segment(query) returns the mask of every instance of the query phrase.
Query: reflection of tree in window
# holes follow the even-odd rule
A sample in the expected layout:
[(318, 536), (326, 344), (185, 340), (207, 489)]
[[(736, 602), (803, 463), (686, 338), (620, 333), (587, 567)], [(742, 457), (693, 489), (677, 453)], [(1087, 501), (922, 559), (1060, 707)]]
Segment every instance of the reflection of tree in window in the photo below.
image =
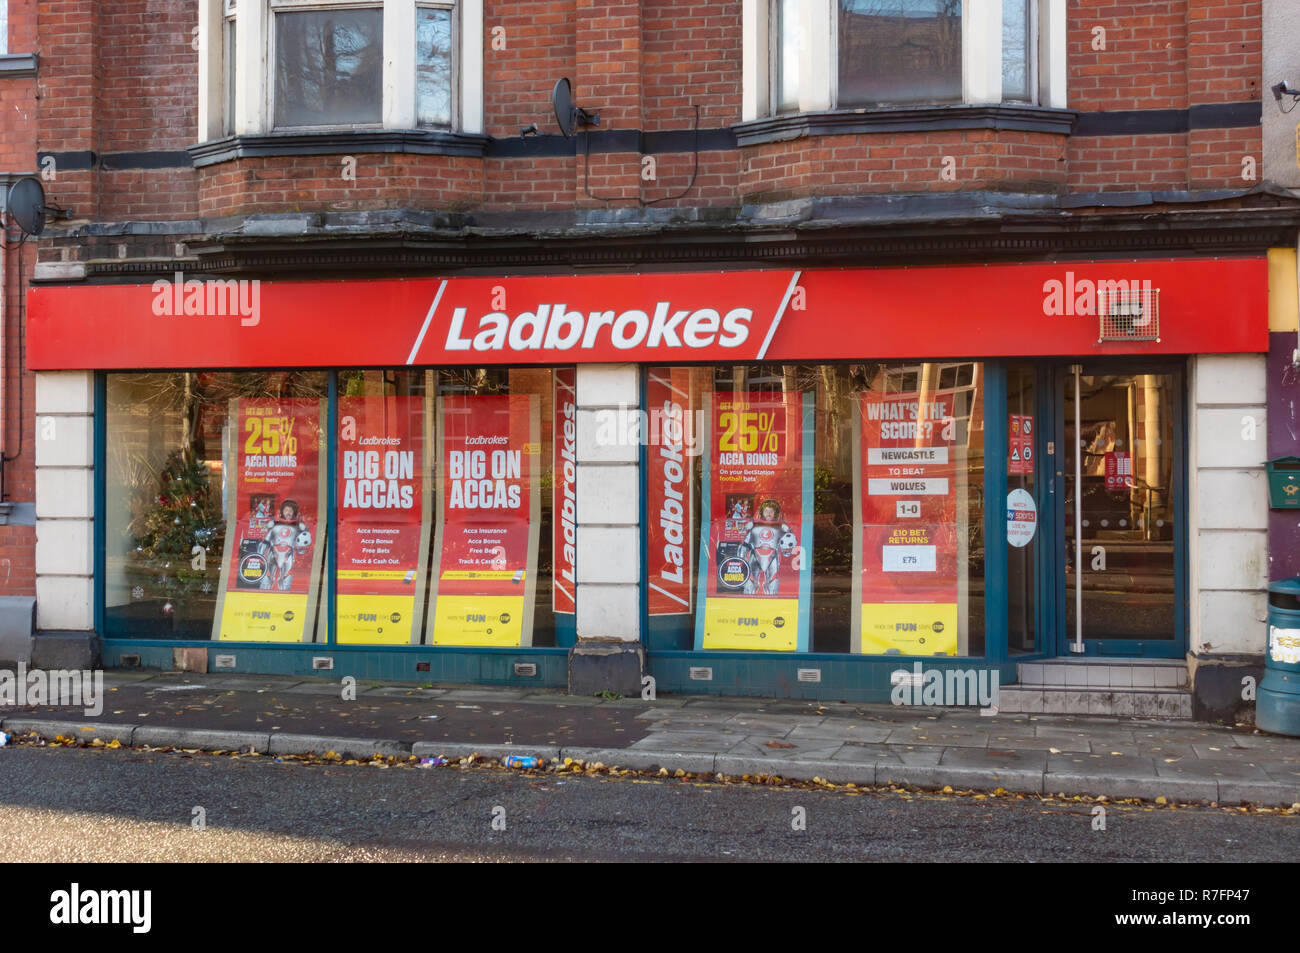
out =
[(417, 10), (416, 67), (418, 125), (451, 126), (452, 85), (451, 11), (447, 9), (421, 8)]
[(839, 0), (839, 106), (849, 106), (890, 103), (961, 100), (961, 0)]
[(278, 125), (299, 126), (378, 122), (382, 117), (382, 10), (353, 10), (286, 14), (277, 15), (277, 60), (276, 121)]

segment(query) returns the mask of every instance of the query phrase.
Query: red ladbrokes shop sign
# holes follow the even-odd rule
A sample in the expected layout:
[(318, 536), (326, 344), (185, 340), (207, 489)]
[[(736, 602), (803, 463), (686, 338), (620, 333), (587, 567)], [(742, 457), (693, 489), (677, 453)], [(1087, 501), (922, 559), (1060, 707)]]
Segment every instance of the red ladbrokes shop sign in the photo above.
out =
[[(40, 286), (29, 292), (29, 365), (36, 370), (285, 367), (552, 365), (594, 362), (736, 362), (1151, 353), (1258, 353), (1267, 349), (1267, 265), (1259, 258), (1049, 263), (908, 268), (842, 269), (306, 282), (198, 279), (181, 274), (146, 285)], [(1112, 301), (1127, 309), (1126, 289), (1159, 290), (1160, 339), (1098, 342), (1098, 311)]]

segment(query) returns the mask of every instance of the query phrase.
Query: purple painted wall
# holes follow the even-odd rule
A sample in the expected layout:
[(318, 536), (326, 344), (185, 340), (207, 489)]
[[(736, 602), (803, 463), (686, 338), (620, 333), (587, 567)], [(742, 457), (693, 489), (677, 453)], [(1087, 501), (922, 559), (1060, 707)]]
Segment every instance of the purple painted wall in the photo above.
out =
[[(1271, 332), (1269, 336), (1268, 375), (1267, 389), (1268, 427), (1267, 455), (1269, 459), (1287, 455), (1300, 456), (1300, 367), (1292, 366), (1292, 355), (1297, 345), (1297, 335), (1293, 332)], [(1300, 576), (1300, 510), (1283, 511), (1271, 509), (1269, 521), (1270, 581)]]

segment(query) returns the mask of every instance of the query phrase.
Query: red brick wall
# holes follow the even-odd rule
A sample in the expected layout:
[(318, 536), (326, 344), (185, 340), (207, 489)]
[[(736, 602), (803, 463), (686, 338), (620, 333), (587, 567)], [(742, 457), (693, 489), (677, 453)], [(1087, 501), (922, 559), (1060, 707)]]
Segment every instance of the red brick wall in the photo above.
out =
[[(1015, 187), (1027, 191), (1058, 190), (1064, 179), (1064, 137), (1047, 134), (975, 130), (963, 131), (818, 137), (747, 148), (741, 174), (741, 191), (747, 201), (772, 201), (797, 197), (866, 192), (922, 192)], [(944, 177), (945, 157), (951, 157), (952, 178)]]
[[(1262, 0), (1115, 3), (1110, 0), (1081, 0), (1069, 4), (1069, 106), (1087, 112), (1170, 109), (1259, 100), (1262, 59)], [(1262, 163), (1262, 127), (1227, 129), (1193, 129), (1185, 133), (1126, 136), (1074, 136), (1069, 143), (1069, 188), (1082, 191), (1120, 191), (1145, 188), (1171, 189), (1249, 188), (1255, 180), (1242, 178), (1244, 156), (1254, 157), (1256, 174)]]
[[(483, 188), (482, 161), (476, 158), (395, 154), (354, 155), (355, 167), (345, 167), (343, 155), (242, 159), (200, 168), (199, 211), (205, 217), (267, 212), (392, 209), (397, 208), (463, 208), (481, 204)], [(356, 179), (344, 179), (345, 168), (354, 174)]]
[[(4, 397), (3, 419), (4, 439), (0, 448), (6, 456), (17, 458), (4, 464), (5, 499), (18, 504), (34, 502), (34, 376), (24, 370), (25, 320), (21, 290), (29, 287), (37, 255), (34, 242), (21, 247), (11, 243), (6, 249), (3, 277), (4, 361), (0, 371), (0, 383)], [(0, 79), (0, 166), (0, 172), (37, 172), (36, 150), (37, 80), (27, 77)], [(34, 555), (35, 533), (32, 526), (0, 525), (0, 595), (35, 595)], [(34, 52), (37, 47), (37, 0), (8, 0), (8, 52), (17, 54)]]
[[(1260, 130), (1256, 127), (1153, 134), (1061, 137), (977, 132), (826, 136), (701, 155), (694, 186), (683, 196), (696, 162), (691, 151), (654, 155), (654, 179), (644, 178), (642, 154), (594, 152), (589, 171), (582, 156), (533, 158), (528, 155), (471, 160), (442, 157), (360, 156), (356, 183), (341, 180), (335, 156), (247, 160), (201, 169), (61, 171), (50, 187), (53, 200), (69, 207), (77, 220), (174, 219), (245, 212), (415, 207), (549, 210), (646, 202), (717, 206), (783, 196), (986, 188), (1108, 190), (1244, 187), (1242, 157), (1260, 157)], [(698, 104), (703, 129), (723, 129), (741, 118), (741, 0), (522, 0), (488, 0), (484, 25), (485, 128), (493, 137), (512, 138), (533, 121), (544, 135), (556, 134), (549, 93), (557, 77), (571, 77), (579, 103), (601, 113), (600, 132), (690, 131)], [(41, 57), (40, 146), (43, 151), (100, 153), (181, 150), (192, 143), (197, 117), (197, 56), (190, 44), (197, 13), (195, 0), (40, 0)], [(1261, 0), (1079, 1), (1068, 4), (1070, 107), (1088, 112), (1167, 109), (1258, 99), (1261, 80)], [(14, 2), (13, 31), (33, 31), (35, 22)], [(944, 155), (955, 159), (955, 181), (940, 177)], [(31, 107), (20, 91), (4, 89), (0, 95)], [(1105, 31), (1103, 49), (1094, 49), (1097, 27)]]

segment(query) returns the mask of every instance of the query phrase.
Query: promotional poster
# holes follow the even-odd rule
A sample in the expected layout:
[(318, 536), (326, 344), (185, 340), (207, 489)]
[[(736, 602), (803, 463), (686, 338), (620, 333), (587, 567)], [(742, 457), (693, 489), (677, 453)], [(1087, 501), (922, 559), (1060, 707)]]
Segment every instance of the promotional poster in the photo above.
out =
[(552, 586), (553, 611), (558, 615), (574, 616), (575, 612), (576, 563), (576, 370), (572, 368), (557, 368), (554, 372), (554, 420), (552, 474), (553, 563)]
[(852, 651), (865, 654), (956, 655), (958, 644), (958, 557), (955, 448), (956, 429), (952, 394), (883, 393), (869, 392), (859, 396), (855, 421), (859, 436), (857, 522), (861, 540), (857, 552), (861, 613), (852, 633)]
[(512, 647), (530, 644), (539, 533), (540, 414), (538, 400), (530, 395), (448, 395), (439, 399), (441, 428), (437, 466), (440, 517), (434, 546), (437, 556), (430, 624), (435, 645)]
[(227, 481), (227, 531), (215, 636), (218, 640), (290, 642), (311, 641), (324, 548), (324, 482), (320, 478), (323, 401), (311, 398), (241, 398), (231, 400), (226, 458), (235, 478)]
[(423, 608), (424, 560), (429, 538), (429, 489), (431, 468), (426, 449), (424, 399), (419, 396), (346, 396), (338, 398), (339, 452), (337, 497), (338, 533), (336, 606), (338, 643), (360, 644), (418, 644), (421, 630), (419, 612)]
[(711, 395), (708, 476), (703, 510), (708, 520), (702, 528), (698, 588), (703, 610), (697, 616), (696, 649), (807, 651), (810, 631), (812, 526), (812, 439), (813, 395), (719, 392)]
[(651, 617), (690, 614), (693, 609), (693, 547), (694, 507), (692, 471), (698, 446), (695, 442), (693, 410), (690, 399), (690, 368), (654, 368), (649, 371), (646, 390), (650, 437), (647, 453), (647, 521), (648, 611)]

